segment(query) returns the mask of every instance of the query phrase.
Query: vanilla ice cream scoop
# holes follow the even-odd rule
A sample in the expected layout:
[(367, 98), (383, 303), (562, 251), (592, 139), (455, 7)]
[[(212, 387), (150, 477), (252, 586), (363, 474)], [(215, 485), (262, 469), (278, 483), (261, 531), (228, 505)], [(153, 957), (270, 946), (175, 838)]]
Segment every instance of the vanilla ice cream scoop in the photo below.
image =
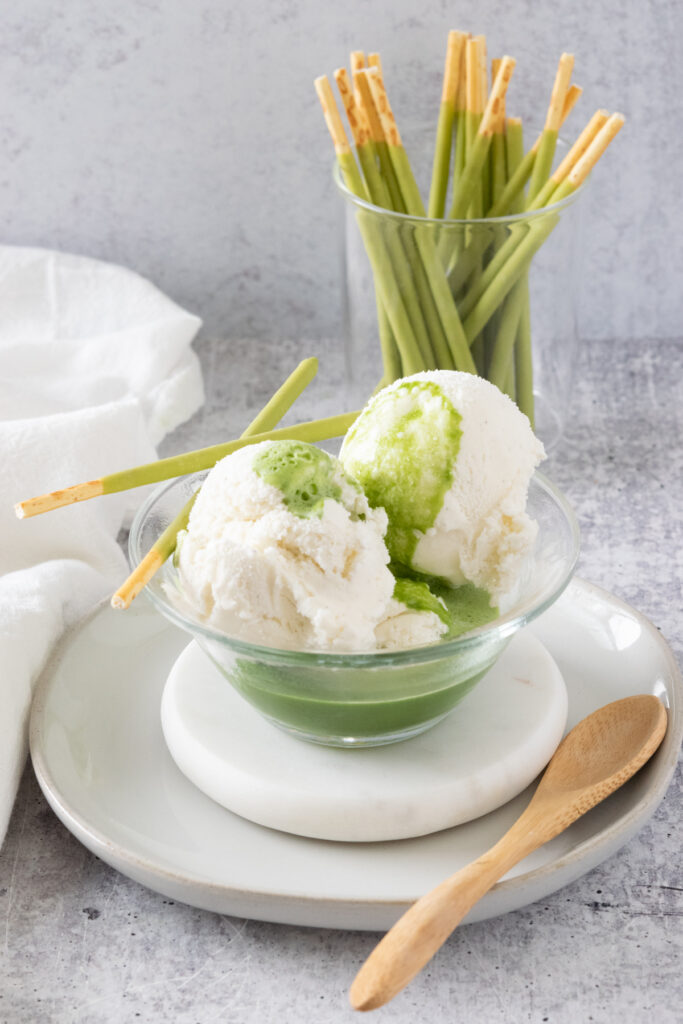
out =
[(372, 507), (384, 507), (390, 520), (386, 541), (393, 561), (456, 586), (469, 583), (488, 592), (494, 605), (514, 588), (538, 529), (526, 512), (528, 486), (535, 468), (544, 457), (544, 448), (533, 432), (528, 420), (511, 400), (485, 379), (457, 371), (431, 371), (404, 378), (383, 389), (370, 401), (345, 438), (340, 457), (345, 470), (361, 484)]
[[(389, 556), (384, 540), (388, 517), (382, 508), (371, 508), (360, 487), (348, 478), (338, 460), (316, 447), (296, 441), (279, 441), (247, 446), (217, 463), (204, 482), (192, 510), (186, 533), (181, 536), (176, 558), (180, 597), (201, 620), (220, 631), (261, 645), (292, 649), (366, 651), (381, 646), (407, 646), (437, 638), (443, 630), (437, 616), (414, 615), (412, 635), (407, 625), (396, 638), (377, 639), (375, 628), (387, 618), (408, 610), (394, 599), (395, 580), (388, 567)], [(425, 629), (424, 620), (429, 619), (431, 631)]]

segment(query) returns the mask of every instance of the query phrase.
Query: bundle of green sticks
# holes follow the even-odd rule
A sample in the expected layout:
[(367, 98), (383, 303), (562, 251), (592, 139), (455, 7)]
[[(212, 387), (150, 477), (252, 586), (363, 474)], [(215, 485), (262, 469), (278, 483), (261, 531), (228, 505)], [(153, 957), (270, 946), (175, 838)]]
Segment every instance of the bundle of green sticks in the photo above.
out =
[[(525, 153), (521, 118), (506, 116), (506, 94), (516, 63), (509, 55), (491, 62), (492, 80), (489, 91), (485, 37), (450, 31), (448, 42), (429, 196), (425, 206), (388, 99), (379, 54), (351, 53), (351, 74), (342, 68), (334, 74), (355, 147), (355, 157), (326, 75), (316, 79), (315, 86), (332, 139), (344, 186), (359, 201), (356, 218), (374, 276), (384, 383), (427, 369), (455, 369), (482, 374), (511, 396), (534, 423), (533, 374), (528, 276), (533, 257), (559, 222), (562, 209), (582, 184), (624, 122), (623, 115), (597, 110), (557, 167), (553, 168), (560, 129), (583, 90), (570, 82), (575, 58), (565, 53), (560, 59), (542, 132)], [(397, 218), (378, 216), (382, 210), (407, 215), (402, 230)]]

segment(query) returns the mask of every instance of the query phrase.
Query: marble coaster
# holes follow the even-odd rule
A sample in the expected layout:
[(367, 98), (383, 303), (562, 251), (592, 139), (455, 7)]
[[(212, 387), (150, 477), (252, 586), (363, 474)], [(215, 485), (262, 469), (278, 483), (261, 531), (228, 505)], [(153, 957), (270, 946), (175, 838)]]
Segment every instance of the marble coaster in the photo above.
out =
[(567, 717), (567, 693), (560, 671), (545, 647), (527, 630), (515, 636), (498, 662), (447, 718), (417, 737), (390, 745), (359, 749), (328, 748), (299, 740), (266, 721), (228, 683), (194, 641), (178, 657), (165, 686), (161, 710), (162, 726), (167, 745), (180, 771), (208, 796), (234, 813), (261, 825), (301, 836), (347, 842), (367, 842), (404, 839), (432, 833), (472, 820), (502, 805), (528, 786), (549, 761), (563, 734)]

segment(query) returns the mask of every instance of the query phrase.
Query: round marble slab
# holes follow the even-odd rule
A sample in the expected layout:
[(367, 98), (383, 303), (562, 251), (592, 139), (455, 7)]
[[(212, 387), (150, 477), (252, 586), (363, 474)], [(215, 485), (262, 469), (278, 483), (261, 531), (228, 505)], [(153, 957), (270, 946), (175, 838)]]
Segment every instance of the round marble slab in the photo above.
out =
[(560, 671), (543, 645), (527, 631), (515, 636), (499, 661), (447, 718), (420, 736), (392, 745), (363, 749), (328, 748), (298, 740), (262, 718), (230, 685), (193, 641), (177, 659), (165, 685), (161, 709), (162, 727), (168, 748), (179, 769), (202, 791), (227, 809), (260, 825), (301, 836), (346, 842), (369, 842), (411, 838), (443, 830), (486, 814), (521, 792), (546, 765), (564, 733), (567, 715), (567, 694)]

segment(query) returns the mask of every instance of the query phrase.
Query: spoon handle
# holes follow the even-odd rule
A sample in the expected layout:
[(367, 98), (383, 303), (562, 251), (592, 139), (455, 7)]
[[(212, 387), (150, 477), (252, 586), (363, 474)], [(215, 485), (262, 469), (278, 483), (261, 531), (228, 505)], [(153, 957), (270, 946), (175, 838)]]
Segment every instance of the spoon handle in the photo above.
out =
[[(372, 1010), (389, 1001), (422, 969), (472, 907), (513, 865), (560, 833), (626, 781), (647, 761), (662, 741), (667, 725), (666, 710), (655, 696), (639, 695), (614, 702), (583, 719), (560, 744), (529, 804), (521, 816), (492, 848), (418, 900), (387, 933), (362, 966), (350, 990), (351, 1005), (358, 1010)], [(611, 741), (604, 743), (606, 733)]]
[(350, 989), (351, 1006), (357, 1010), (372, 1010), (389, 1001), (422, 969), (478, 900), (515, 864), (548, 840), (547, 832), (537, 827), (539, 822), (535, 810), (530, 806), (494, 846), (416, 901), (386, 934), (363, 964)]

